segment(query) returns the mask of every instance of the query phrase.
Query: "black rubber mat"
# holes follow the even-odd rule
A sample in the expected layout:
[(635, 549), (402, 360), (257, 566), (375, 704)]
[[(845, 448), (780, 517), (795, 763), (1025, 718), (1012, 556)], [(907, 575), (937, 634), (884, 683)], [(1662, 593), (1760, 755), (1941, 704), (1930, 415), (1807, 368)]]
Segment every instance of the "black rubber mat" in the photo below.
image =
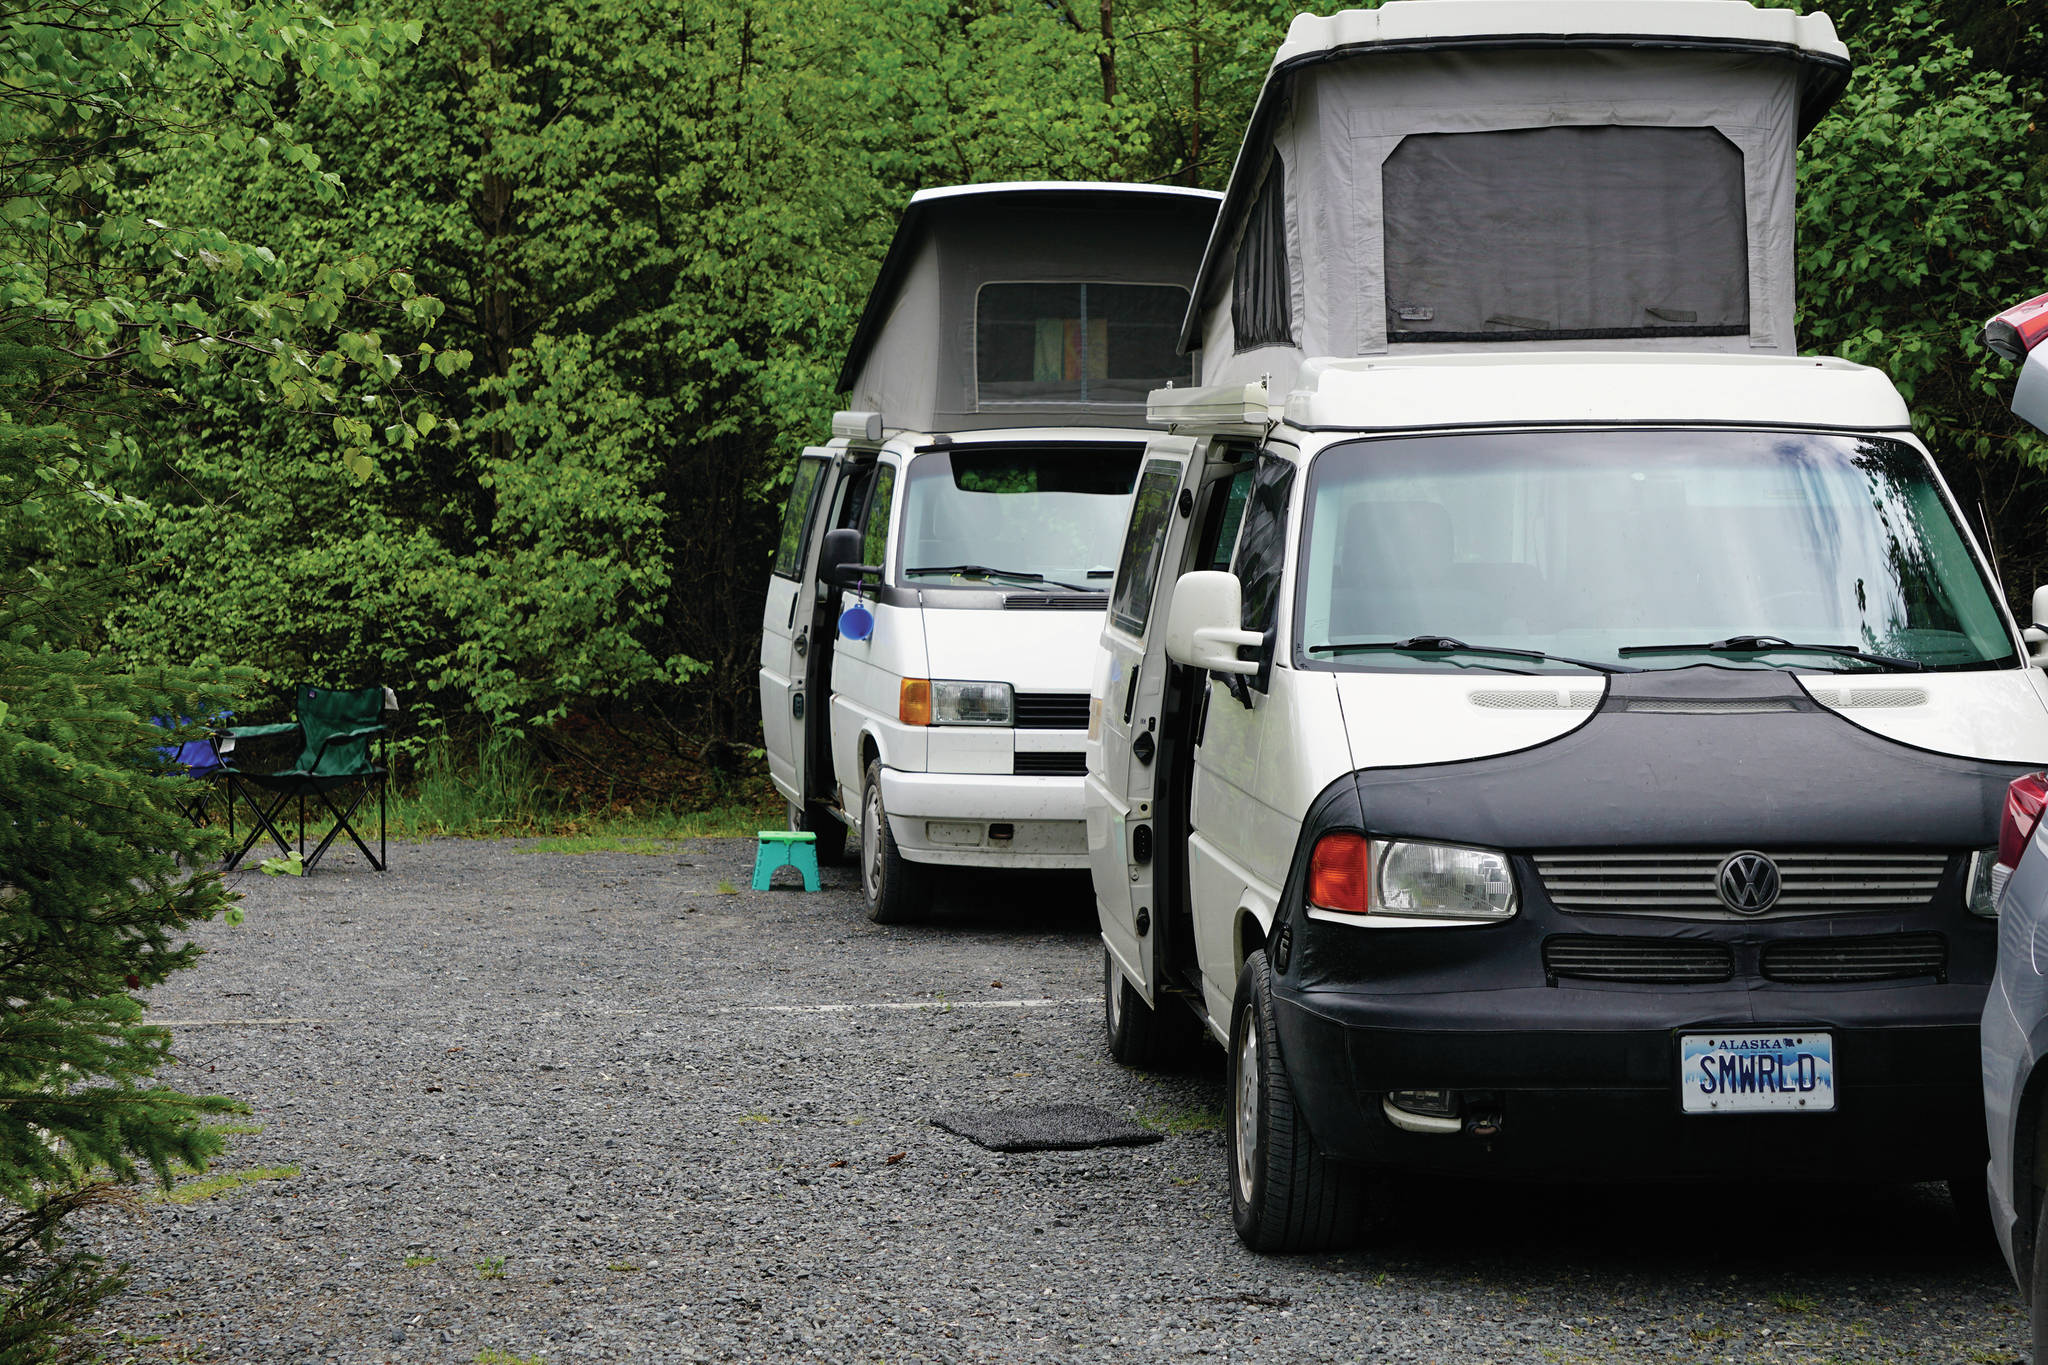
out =
[(989, 1110), (951, 1110), (932, 1116), (932, 1124), (992, 1150), (1008, 1152), (1087, 1149), (1100, 1147), (1141, 1145), (1161, 1141), (1161, 1134), (1098, 1109), (1082, 1105), (1058, 1104)]

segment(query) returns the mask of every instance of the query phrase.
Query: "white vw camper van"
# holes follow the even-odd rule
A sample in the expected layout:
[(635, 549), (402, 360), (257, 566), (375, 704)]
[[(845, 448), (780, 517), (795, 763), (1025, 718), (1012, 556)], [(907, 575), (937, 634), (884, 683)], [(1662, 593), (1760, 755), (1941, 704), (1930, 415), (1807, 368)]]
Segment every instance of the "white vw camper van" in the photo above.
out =
[(1792, 335), (1793, 148), (1843, 84), (1848, 60), (1827, 18), (1715, 0), (1399, 0), (1375, 11), (1298, 18), (1267, 79), (1196, 286), (1184, 343), (1203, 354), (1204, 384), (1152, 394), (1153, 421), (1097, 662), (1087, 815), (1113, 1053), (1143, 1064), (1197, 1024), (1228, 1049), (1231, 1200), (1240, 1237), (1260, 1250), (1329, 1246), (1354, 1229), (1377, 1170), (1708, 1180), (1761, 1165), (1780, 1211), (1812, 1180), (1952, 1178), (1981, 1189), (1984, 1155), (1975, 1037), (1995, 948), (1989, 880), (2005, 783), (2048, 758), (2048, 699), (1982, 552), (1881, 373), (1796, 353)]
[(1081, 801), (1090, 668), (1143, 443), (1146, 393), (1195, 376), (1177, 343), (1191, 280), (1221, 196), (1202, 191), (1105, 184), (993, 184), (921, 191), (910, 201), (872, 291), (839, 380), (855, 407), (834, 417), (834, 439), (798, 459), (765, 607), (760, 671), (763, 735), (773, 781), (789, 802), (792, 826), (816, 831), (822, 857), (837, 857), (849, 827), (859, 835), (861, 881), (870, 916), (885, 923), (916, 918), (926, 907), (933, 866), (1073, 870), (1088, 866)]

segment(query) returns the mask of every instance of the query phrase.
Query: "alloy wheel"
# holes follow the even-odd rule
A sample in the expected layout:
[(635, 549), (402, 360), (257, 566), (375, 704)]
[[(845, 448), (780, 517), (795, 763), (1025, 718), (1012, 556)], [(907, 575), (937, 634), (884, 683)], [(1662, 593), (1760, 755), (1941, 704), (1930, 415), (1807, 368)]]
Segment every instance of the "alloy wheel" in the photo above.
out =
[(1237, 1061), (1233, 1116), (1235, 1131), (1236, 1177), (1241, 1198), (1248, 1204), (1254, 1198), (1254, 1172), (1258, 1158), (1259, 1066), (1257, 1018), (1249, 1008), (1243, 1016)]
[(879, 786), (870, 786), (864, 802), (861, 838), (863, 877), (868, 901), (872, 904), (880, 902), (883, 876), (883, 852), (880, 822), (884, 819)]

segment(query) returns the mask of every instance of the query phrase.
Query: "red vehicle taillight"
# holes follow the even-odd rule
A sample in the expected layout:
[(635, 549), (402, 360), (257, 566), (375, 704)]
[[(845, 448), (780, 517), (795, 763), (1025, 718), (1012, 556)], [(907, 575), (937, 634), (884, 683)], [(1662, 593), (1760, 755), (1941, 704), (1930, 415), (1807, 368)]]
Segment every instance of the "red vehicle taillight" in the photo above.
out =
[(2036, 773), (2020, 777), (2009, 784), (1999, 835), (1998, 864), (2009, 870), (2015, 868), (2048, 805), (2048, 773)]
[(1312, 849), (1308, 880), (1308, 902), (1319, 908), (1366, 915), (1370, 911), (1369, 874), (1371, 844), (1361, 833), (1337, 832), (1323, 835)]
[(2048, 293), (2003, 311), (1986, 323), (1983, 333), (1983, 341), (1991, 350), (2010, 361), (2022, 361), (2035, 346), (2048, 337)]

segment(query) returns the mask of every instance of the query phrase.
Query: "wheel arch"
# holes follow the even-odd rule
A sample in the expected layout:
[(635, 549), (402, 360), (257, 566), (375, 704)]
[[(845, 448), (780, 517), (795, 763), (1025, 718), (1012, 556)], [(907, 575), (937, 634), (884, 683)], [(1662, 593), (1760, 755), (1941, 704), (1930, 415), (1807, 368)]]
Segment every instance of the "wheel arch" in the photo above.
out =
[(2035, 1234), (2044, 1195), (2040, 1182), (2048, 1178), (2048, 1123), (2044, 1123), (2044, 1100), (2048, 1100), (2048, 1068), (2037, 1064), (2030, 1070), (2015, 1111), (2011, 1157), (2011, 1196), (2015, 1217), (2012, 1238), (2016, 1277), (2023, 1290), (2031, 1285), (2034, 1260), (2037, 1253)]

